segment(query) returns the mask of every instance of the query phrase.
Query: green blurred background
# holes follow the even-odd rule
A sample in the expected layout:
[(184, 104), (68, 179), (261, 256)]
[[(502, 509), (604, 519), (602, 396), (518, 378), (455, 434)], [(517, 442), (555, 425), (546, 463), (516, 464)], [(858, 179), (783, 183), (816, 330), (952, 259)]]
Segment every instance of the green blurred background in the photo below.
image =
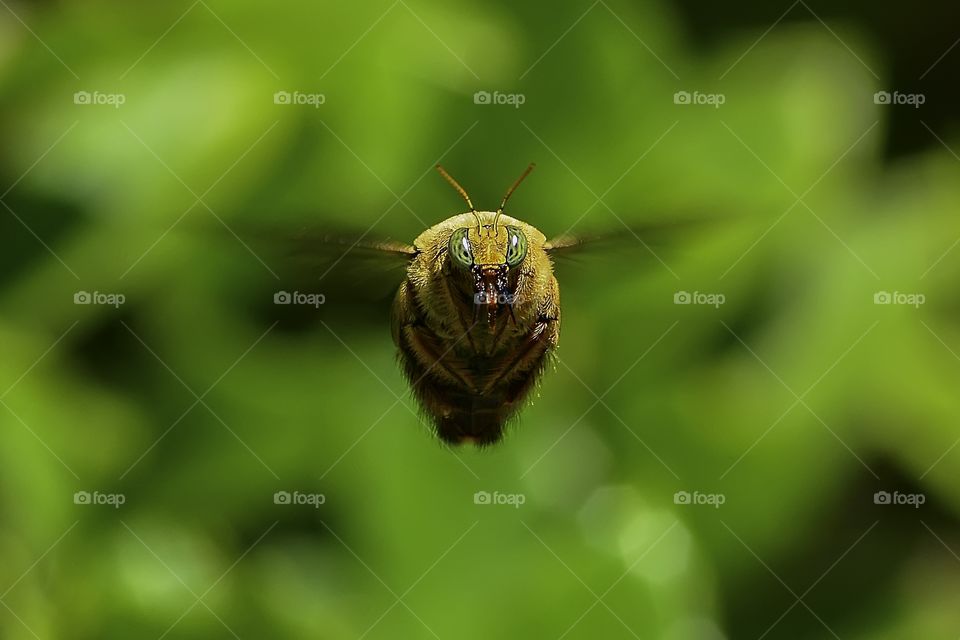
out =
[[(960, 207), (956, 7), (850, 2), (695, 4), (605, 0), (549, 5), (398, 0), (365, 4), (207, 0), (155, 4), (3, 1), (0, 10), (0, 345), (0, 638), (659, 638), (955, 638), (960, 636), (960, 498), (958, 438)], [(396, 285), (397, 272), (368, 276), (346, 259), (329, 278), (309, 269), (306, 290), (268, 239), (315, 226), (407, 241), (464, 206), (431, 169), (439, 161), (488, 209), (530, 160), (539, 166), (511, 202), (511, 213), (553, 236), (571, 229), (628, 234), (627, 226), (699, 219), (661, 244), (558, 266), (564, 317), (559, 359), (502, 445), (484, 451), (444, 449), (419, 419), (394, 361), (385, 302), (355, 292)], [(274, 305), (273, 295), (295, 287), (327, 296), (322, 307)]]

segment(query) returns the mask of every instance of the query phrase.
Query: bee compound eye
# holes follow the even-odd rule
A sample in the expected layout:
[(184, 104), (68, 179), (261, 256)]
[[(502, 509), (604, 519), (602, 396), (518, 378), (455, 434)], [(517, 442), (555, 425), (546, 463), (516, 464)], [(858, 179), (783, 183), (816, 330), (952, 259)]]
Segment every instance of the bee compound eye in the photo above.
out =
[(472, 247), (468, 235), (469, 229), (465, 228), (455, 230), (449, 239), (448, 251), (453, 260), (458, 264), (465, 267), (471, 266), (473, 262)]
[(507, 226), (507, 242), (506, 259), (508, 266), (513, 267), (521, 263), (525, 257), (527, 252), (527, 241), (526, 237), (520, 229), (514, 226)]

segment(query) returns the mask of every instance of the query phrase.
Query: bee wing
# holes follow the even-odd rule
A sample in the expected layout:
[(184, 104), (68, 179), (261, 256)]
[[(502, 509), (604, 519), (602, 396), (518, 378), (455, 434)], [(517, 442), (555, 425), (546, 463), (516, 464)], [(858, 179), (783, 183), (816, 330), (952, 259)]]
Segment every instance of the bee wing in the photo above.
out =
[[(276, 224), (256, 222), (233, 222), (231, 228), (238, 234), (226, 234), (215, 226), (204, 227), (206, 233), (212, 233), (244, 258), (241, 264), (257, 279), (255, 286), (290, 291), (323, 293), (328, 301), (323, 310), (329, 313), (369, 314), (379, 317), (379, 311), (387, 307), (405, 275), (405, 269), (416, 253), (414, 246), (383, 238), (379, 238), (368, 232), (355, 232), (335, 227), (316, 226), (291, 228)], [(263, 270), (257, 269), (256, 261), (266, 266), (273, 278), (266, 278)], [(237, 247), (236, 237), (240, 238), (246, 252)], [(248, 252), (256, 255), (257, 261), (248, 260)]]
[(602, 236), (598, 236), (578, 235), (567, 233), (555, 237), (549, 240), (544, 246), (545, 251), (552, 256), (559, 257), (566, 254), (574, 253), (602, 238)]
[(377, 299), (393, 293), (405, 274), (406, 267), (417, 252), (413, 246), (393, 240), (372, 238), (367, 234), (333, 233), (325, 231), (310, 230), (299, 233), (288, 243), (285, 271), (287, 276), (298, 282), (310, 282), (321, 289), (334, 289), (353, 297)]
[(293, 239), (289, 253), (290, 258), (299, 264), (323, 270), (317, 275), (321, 279), (338, 267), (345, 260), (347, 267), (365, 263), (374, 268), (389, 270), (403, 267), (417, 254), (413, 246), (388, 239), (375, 239), (363, 234), (302, 232)]
[(692, 243), (708, 228), (720, 222), (722, 218), (697, 218), (677, 215), (674, 220), (620, 226), (604, 233), (590, 233), (564, 234), (551, 239), (544, 245), (559, 277), (566, 278), (586, 270), (601, 270), (606, 274), (620, 274), (624, 277), (635, 277), (638, 273), (655, 272), (662, 268), (675, 275), (674, 269), (681, 258), (688, 259)]
[(576, 260), (582, 257), (597, 255), (608, 255), (613, 256), (626, 252), (639, 252), (655, 260), (660, 259), (660, 254), (677, 245), (684, 234), (701, 225), (699, 221), (671, 221), (650, 223), (643, 225), (624, 225), (621, 229), (600, 233), (566, 233), (550, 239), (543, 247), (552, 258), (563, 260)]

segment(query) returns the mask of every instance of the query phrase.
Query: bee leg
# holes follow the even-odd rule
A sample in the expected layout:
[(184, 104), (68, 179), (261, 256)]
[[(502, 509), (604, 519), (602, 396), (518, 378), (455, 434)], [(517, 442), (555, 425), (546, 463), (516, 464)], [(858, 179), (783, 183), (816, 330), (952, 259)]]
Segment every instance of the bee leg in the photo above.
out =
[[(514, 377), (519, 373), (521, 378), (528, 378), (532, 381), (536, 376), (531, 374), (535, 374), (543, 365), (543, 360), (547, 352), (556, 345), (559, 332), (559, 318), (547, 317), (541, 317), (534, 325), (516, 356), (506, 364), (500, 373), (485, 386), (481, 394), (486, 394), (498, 385)], [(525, 393), (526, 389), (517, 392), (512, 400), (517, 398)]]
[[(488, 351), (487, 355), (498, 348), (502, 337), (509, 325), (508, 321), (500, 324), (500, 325)], [(516, 325), (516, 321), (513, 315), (512, 307), (510, 307), (510, 315), (513, 320), (513, 324)]]
[(391, 325), (394, 342), (400, 351), (401, 359), (411, 366), (408, 372), (411, 384), (415, 386), (435, 370), (433, 377), (469, 390), (475, 388), (460, 373), (446, 363), (443, 358), (465, 337), (473, 347), (468, 327), (464, 327), (464, 332), (453, 342), (453, 346), (445, 347), (443, 343), (427, 325), (424, 317), (415, 301), (416, 297), (412, 283), (408, 279), (400, 288), (394, 302)]
[(435, 428), (435, 433), (446, 445), (453, 446), (469, 442), (482, 446), (496, 442), (501, 436), (505, 412), (510, 410), (502, 400), (502, 394), (483, 398), (462, 385), (450, 381), (441, 371), (433, 372), (424, 365), (422, 359), (409, 349), (403, 348), (400, 354), (401, 363), (411, 386), (412, 391), (422, 409), (429, 417)]
[[(440, 379), (446, 378), (446, 383), (452, 383), (472, 392), (476, 388), (465, 376), (447, 363), (444, 358), (450, 350), (441, 351), (436, 344), (433, 336), (425, 327), (409, 324), (401, 328), (405, 344), (409, 353), (421, 366), (424, 370), (422, 377), (426, 377), (434, 371)], [(414, 380), (414, 384), (420, 381)]]
[[(472, 350), (475, 352), (478, 351), (474, 342), (471, 333), (472, 328), (477, 324), (480, 305), (475, 304), (471, 325), (468, 326), (461, 313), (456, 314), (464, 334)], [(445, 278), (443, 280), (447, 295), (451, 302), (455, 299), (455, 295), (451, 288), (450, 278)]]

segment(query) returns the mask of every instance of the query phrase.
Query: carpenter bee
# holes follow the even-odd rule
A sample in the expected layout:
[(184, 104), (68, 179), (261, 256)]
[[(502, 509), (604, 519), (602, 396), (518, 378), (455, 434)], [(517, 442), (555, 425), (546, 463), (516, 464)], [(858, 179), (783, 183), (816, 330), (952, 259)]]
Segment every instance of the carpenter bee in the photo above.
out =
[(392, 336), (398, 350), (400, 364), (422, 409), (431, 417), (440, 438), (450, 444), (471, 443), (486, 445), (500, 441), (505, 423), (518, 411), (542, 374), (550, 356), (559, 344), (560, 320), (559, 288), (549, 253), (554, 247), (537, 228), (503, 213), (513, 191), (534, 167), (532, 163), (509, 189), (496, 211), (477, 211), (466, 191), (441, 166), (436, 168), (464, 199), (469, 209), (426, 230), (414, 240), (405, 277), (394, 298), (391, 318)]
[[(467, 209), (423, 231), (410, 245), (396, 242), (343, 241), (325, 237), (319, 240), (303, 237), (305, 258), (316, 257), (324, 248), (349, 246), (333, 261), (335, 265), (348, 256), (355, 262), (371, 257), (377, 264), (377, 285), (385, 283), (387, 263), (403, 271), (400, 285), (394, 290), (391, 316), (391, 331), (400, 366), (421, 409), (430, 420), (439, 438), (447, 444), (491, 445), (501, 440), (506, 423), (518, 413), (540, 380), (559, 343), (561, 314), (559, 285), (554, 273), (554, 259), (560, 255), (572, 253), (587, 244), (584, 237), (565, 235), (549, 240), (535, 227), (504, 213), (511, 195), (534, 168), (532, 163), (508, 189), (496, 211), (478, 211), (464, 188), (439, 165), (435, 168), (466, 202)], [(332, 266), (321, 272), (322, 280)]]

